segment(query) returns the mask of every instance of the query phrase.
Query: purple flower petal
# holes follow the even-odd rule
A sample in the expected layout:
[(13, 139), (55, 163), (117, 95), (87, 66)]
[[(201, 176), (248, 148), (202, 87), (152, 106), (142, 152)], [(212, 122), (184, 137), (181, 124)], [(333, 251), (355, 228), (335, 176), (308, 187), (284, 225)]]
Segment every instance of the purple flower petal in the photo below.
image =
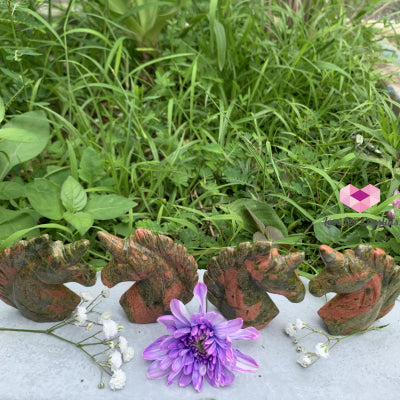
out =
[(243, 353), (239, 350), (235, 348), (236, 359), (237, 357), (236, 363), (233, 369), (236, 370), (246, 372), (255, 372), (258, 368), (259, 367), (257, 362), (251, 357)]
[(240, 317), (235, 319), (224, 322), (221, 323), (215, 326), (214, 327), (214, 333), (221, 338), (223, 338), (229, 336), (237, 331), (242, 327), (243, 321)]
[(206, 313), (206, 303), (207, 287), (204, 283), (198, 282), (195, 287), (193, 293), (194, 293), (194, 297), (198, 300), (200, 305), (199, 312), (203, 314)]
[(160, 361), (159, 365), (160, 369), (165, 370), (169, 369), (168, 370), (169, 373), (169, 370), (173, 361), (174, 361), (173, 359), (167, 356), (165, 358)]
[(203, 385), (204, 377), (201, 375), (200, 375), (199, 371), (193, 371), (192, 378), (193, 385), (194, 389), (198, 391), (199, 393), (201, 390)]
[(179, 371), (172, 371), (169, 375), (167, 380), (167, 384), (170, 385), (176, 381), (180, 378), (182, 374), (182, 370), (177, 370)]
[(149, 367), (147, 371), (147, 376), (151, 379), (156, 379), (164, 377), (169, 374), (169, 370), (164, 370), (160, 368), (160, 361), (158, 360), (156, 361), (154, 361)]
[(225, 386), (229, 385), (234, 382), (235, 377), (233, 373), (228, 369), (224, 367), (222, 367), (222, 376), (220, 380), (220, 384), (221, 386)]
[(184, 366), (183, 358), (182, 357), (179, 357), (175, 358), (172, 364), (171, 368), (174, 372), (182, 370), (182, 369)]
[(245, 340), (256, 339), (260, 338), (260, 335), (257, 329), (253, 327), (247, 327), (249, 328), (241, 329), (229, 335), (229, 337), (233, 340), (243, 339)]
[(175, 338), (179, 338), (186, 335), (191, 332), (191, 328), (187, 326), (186, 327), (179, 329), (176, 330), (173, 335), (174, 335)]
[(143, 351), (143, 358), (147, 360), (156, 360), (161, 358), (167, 354), (168, 350), (162, 349), (160, 349), (160, 345), (163, 341), (164, 339), (169, 337), (168, 335), (164, 335), (156, 340)]
[(220, 322), (224, 320), (223, 316), (220, 314), (214, 311), (209, 311), (203, 316), (208, 320), (214, 325), (219, 324)]
[(182, 387), (184, 387), (188, 385), (192, 382), (192, 377), (189, 373), (189, 375), (182, 374), (179, 381), (179, 385)]
[(176, 319), (177, 327), (177, 328), (181, 328), (186, 326), (190, 326), (190, 316), (186, 308), (180, 300), (174, 299), (170, 301), (170, 308), (172, 312)]
[(164, 315), (157, 318), (157, 322), (159, 322), (166, 326), (168, 332), (172, 333), (177, 329), (176, 322), (176, 318), (172, 315)]

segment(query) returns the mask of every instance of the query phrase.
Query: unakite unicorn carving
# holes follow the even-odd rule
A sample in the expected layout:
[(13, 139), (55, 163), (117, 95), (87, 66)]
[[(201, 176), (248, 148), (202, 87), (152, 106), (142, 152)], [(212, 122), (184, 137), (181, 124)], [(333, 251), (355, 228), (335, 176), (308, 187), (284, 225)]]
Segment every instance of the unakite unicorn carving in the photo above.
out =
[(27, 241), (19, 241), (10, 248), (0, 253), (0, 299), (9, 305), (19, 309), (24, 316), (35, 321), (42, 322), (60, 321), (70, 316), (82, 298), (61, 284), (67, 282), (77, 282), (86, 286), (93, 286), (96, 281), (96, 269), (84, 263), (80, 263), (81, 258), (88, 248), (90, 243), (86, 240), (81, 240), (64, 246), (61, 241), (51, 242), (47, 234)]
[(186, 248), (179, 244), (174, 243), (171, 239), (163, 235), (157, 235), (146, 229), (137, 229), (134, 235), (124, 240), (104, 232), (98, 232), (98, 236), (105, 247), (109, 250), (113, 257), (109, 263), (103, 268), (101, 276), (104, 284), (109, 287), (124, 281), (137, 281), (121, 296), (120, 303), (131, 322), (144, 323), (155, 322), (159, 316), (170, 313), (169, 303), (174, 297), (185, 303), (189, 302), (193, 296), (193, 289), (198, 280), (197, 265), (193, 257), (188, 255)]
[(221, 251), (219, 255), (211, 259), (207, 267), (207, 271), (204, 276), (204, 281), (208, 288), (208, 298), (228, 320), (239, 317), (244, 321), (243, 326), (253, 326), (260, 330), (266, 325), (280, 312), (266, 292), (284, 295), (292, 302), (301, 302), (305, 295), (305, 288), (297, 274), (296, 268), (304, 259), (304, 253), (293, 253), (286, 255), (280, 255), (277, 249), (271, 246), (270, 242), (259, 241), (254, 244), (247, 242), (241, 243), (235, 248), (227, 248)]
[(320, 253), (326, 267), (322, 272), (310, 281), (309, 289), (312, 294), (319, 297), (330, 292), (338, 293), (335, 297), (323, 306), (318, 312), (319, 316), (324, 320), (330, 333), (336, 335), (345, 335), (366, 329), (376, 320), (384, 316), (394, 307), (395, 302), (400, 293), (400, 267), (396, 265), (392, 257), (388, 256), (383, 250), (366, 245), (358, 245), (354, 250), (345, 250), (343, 254), (323, 244), (320, 248)]

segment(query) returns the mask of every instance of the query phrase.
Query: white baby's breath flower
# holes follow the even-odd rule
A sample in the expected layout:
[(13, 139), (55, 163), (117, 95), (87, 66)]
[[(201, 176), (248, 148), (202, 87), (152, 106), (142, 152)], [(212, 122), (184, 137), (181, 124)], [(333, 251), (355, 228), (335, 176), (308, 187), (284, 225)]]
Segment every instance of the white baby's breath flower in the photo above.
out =
[(121, 369), (114, 371), (114, 372), (109, 382), (109, 385), (112, 390), (117, 390), (121, 389), (125, 386), (126, 380), (126, 375)]
[(90, 322), (86, 327), (86, 331), (90, 331), (93, 327), (94, 326), (93, 322)]
[(108, 298), (110, 295), (110, 289), (108, 287), (104, 287), (101, 293), (101, 294), (104, 298)]
[(123, 331), (125, 329), (123, 325), (118, 325), (117, 329), (119, 330), (117, 331)]
[(132, 360), (132, 359), (134, 355), (134, 349), (132, 347), (128, 347), (122, 354), (123, 357), (123, 361), (126, 363)]
[(115, 337), (118, 333), (118, 326), (116, 322), (112, 320), (108, 319), (103, 321), (103, 332), (107, 341)]
[(295, 326), (296, 330), (300, 330), (304, 328), (305, 326), (304, 322), (300, 319), (297, 318), (295, 322)]
[(111, 317), (111, 312), (107, 311), (105, 312), (104, 312), (99, 316), (98, 321), (99, 324), (104, 324), (102, 323), (106, 320), (109, 320)]
[(329, 349), (327, 345), (322, 343), (318, 343), (315, 347), (315, 352), (319, 357), (324, 358), (328, 358), (329, 354)]
[(115, 343), (113, 341), (109, 341), (108, 344), (109, 348), (113, 349), (114, 347), (115, 349)]
[(84, 302), (88, 302), (93, 300), (93, 297), (91, 293), (87, 292), (82, 292), (81, 295), (81, 297)]
[(128, 346), (128, 344), (127, 339), (123, 336), (119, 336), (118, 346), (121, 352), (122, 353), (123, 353), (127, 350)]
[(309, 355), (305, 355), (298, 358), (297, 361), (301, 366), (305, 368), (312, 364), (312, 357)]
[(119, 351), (115, 351), (113, 352), (112, 352), (108, 359), (108, 364), (109, 366), (113, 372), (118, 371), (122, 364), (122, 357), (120, 352)]
[(86, 307), (82, 306), (78, 306), (76, 310), (76, 315), (75, 313), (74, 317), (76, 321), (76, 325), (81, 326), (83, 326), (85, 323), (87, 319), (87, 312)]
[(290, 337), (294, 336), (296, 332), (296, 328), (292, 323), (288, 323), (287, 325), (286, 323), (285, 329), (285, 333)]

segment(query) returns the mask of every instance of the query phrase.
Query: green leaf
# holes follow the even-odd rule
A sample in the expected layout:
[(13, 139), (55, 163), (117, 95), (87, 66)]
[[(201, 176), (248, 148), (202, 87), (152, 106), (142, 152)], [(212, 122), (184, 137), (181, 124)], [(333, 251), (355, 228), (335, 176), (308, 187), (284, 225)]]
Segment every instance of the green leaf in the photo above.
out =
[(84, 189), (79, 182), (75, 180), (71, 175), (65, 181), (61, 189), (61, 200), (65, 208), (70, 212), (75, 212), (80, 211), (86, 206), (87, 202), (87, 195)]
[[(37, 219), (31, 215), (26, 213), (22, 213), (16, 217), (6, 222), (1, 224), (0, 233), (0, 239), (6, 239), (12, 235), (16, 232), (21, 230), (30, 229), (36, 225)], [(30, 231), (31, 234), (30, 237), (32, 237), (39, 234), (39, 230)]]
[(27, 191), (27, 196), (30, 203), (35, 210), (41, 215), (49, 219), (58, 220), (62, 219), (64, 210), (60, 198), (60, 187), (56, 184), (48, 180), (41, 178), (36, 178), (33, 183), (28, 184)]
[(226, 50), (226, 36), (224, 27), (218, 20), (214, 20), (214, 32), (216, 40), (217, 53), (218, 65), (220, 70), (222, 70), (224, 66), (225, 62)]
[(84, 150), (82, 155), (79, 172), (79, 176), (83, 181), (88, 183), (90, 187), (91, 186), (102, 178), (104, 174), (103, 159), (99, 152), (89, 147)]
[(129, 210), (137, 205), (137, 203), (124, 197), (113, 194), (106, 195), (92, 195), (89, 199), (86, 207), (84, 211), (91, 214), (95, 220), (106, 220), (115, 218), (119, 217), (123, 215)]
[(42, 111), (34, 111), (25, 113), (14, 118), (4, 125), (3, 129), (0, 129), (0, 133), (4, 130), (16, 129), (20, 132), (24, 131), (29, 138), (33, 135), (38, 139), (34, 142), (21, 142), (6, 140), (0, 142), (0, 181), (4, 178), (11, 168), (18, 164), (33, 158), (43, 151), (48, 141), (50, 128), (49, 123), (44, 112)]
[(4, 119), (5, 113), (5, 109), (3, 100), (0, 96), (0, 124)]
[[(244, 228), (251, 233), (253, 233), (260, 230), (258, 224), (261, 228), (260, 221), (265, 226), (271, 226), (277, 229), (282, 233), (285, 238), (288, 234), (287, 229), (273, 208), (264, 202), (248, 199), (239, 199), (227, 206), (231, 213), (240, 216), (243, 221)], [(254, 219), (255, 216), (257, 219), (257, 223)], [(249, 211), (251, 211), (251, 215)]]
[(92, 215), (88, 213), (84, 212), (80, 212), (72, 213), (68, 211), (67, 210), (64, 214), (64, 219), (71, 225), (82, 235), (84, 235), (93, 225), (94, 219)]
[(25, 192), (25, 186), (19, 183), (6, 181), (7, 182), (0, 182), (0, 200), (5, 200), (16, 199), (21, 197), (24, 196)]
[(35, 133), (29, 132), (25, 129), (24, 128), (10, 127), (5, 127), (0, 130), (0, 139), (5, 140), (24, 143), (39, 143), (40, 139)]
[(49, 228), (53, 229), (62, 230), (72, 235), (72, 234), (71, 230), (66, 227), (65, 226), (53, 223), (48, 223), (50, 224), (43, 224), (30, 227), (31, 228), (23, 229), (19, 230), (10, 235), (7, 239), (1, 242), (0, 247), (0, 252), (4, 250), (5, 248), (9, 247), (19, 239), (24, 236), (26, 237), (30, 234), (32, 234), (32, 236), (37, 236), (37, 233), (33, 234), (31, 233), (36, 232), (37, 229), (42, 228)]
[(323, 244), (329, 244), (333, 243), (337, 241), (341, 233), (340, 229), (333, 225), (329, 225), (322, 222), (316, 222), (318, 223), (314, 223), (314, 232), (317, 239), (317, 240)]

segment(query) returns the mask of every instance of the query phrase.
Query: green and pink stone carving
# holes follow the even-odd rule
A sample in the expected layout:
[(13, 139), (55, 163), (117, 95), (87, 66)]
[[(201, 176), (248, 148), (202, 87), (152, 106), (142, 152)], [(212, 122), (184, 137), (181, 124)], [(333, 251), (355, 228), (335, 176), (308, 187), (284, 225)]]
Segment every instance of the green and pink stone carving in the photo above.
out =
[(81, 298), (71, 290), (65, 287), (62, 283), (71, 282), (77, 282), (86, 286), (93, 286), (96, 281), (96, 270), (88, 264), (81, 262), (81, 258), (88, 249), (90, 243), (86, 240), (82, 240), (66, 245), (59, 241), (51, 242), (47, 234), (27, 241), (22, 240), (0, 253), (0, 299), (9, 305), (18, 309), (26, 317), (37, 322), (50, 322), (62, 320), (70, 316), (80, 302)]
[(280, 311), (265, 291), (285, 296), (292, 302), (301, 302), (305, 295), (305, 288), (297, 274), (296, 268), (304, 259), (304, 253), (293, 253), (286, 255), (280, 255), (277, 249), (271, 246), (270, 242), (258, 241), (253, 244), (247, 242), (241, 243), (235, 248), (227, 248), (221, 251), (219, 255), (211, 259), (207, 267), (207, 271), (204, 276), (204, 281), (208, 288), (208, 298), (227, 319), (242, 318), (244, 327), (253, 326), (260, 329), (267, 325)]
[(309, 289), (312, 294), (319, 297), (330, 292), (338, 293), (335, 297), (324, 305), (318, 312), (319, 316), (323, 319), (330, 333), (336, 335), (346, 335), (366, 329), (376, 320), (387, 314), (394, 306), (396, 298), (400, 295), (400, 267), (396, 265), (392, 257), (388, 256), (383, 250), (366, 245), (358, 245), (354, 250), (345, 250), (343, 254), (323, 244), (320, 248), (320, 253), (326, 267), (321, 273), (310, 281)]
[(193, 296), (193, 290), (198, 280), (197, 265), (193, 257), (187, 254), (186, 248), (179, 244), (174, 243), (168, 236), (154, 234), (150, 231), (145, 229), (137, 229), (134, 235), (124, 240), (105, 232), (98, 232), (98, 236), (102, 243), (110, 252), (113, 257), (109, 263), (102, 270), (101, 277), (104, 284), (109, 287), (125, 281), (136, 281), (122, 296), (120, 303), (131, 322), (142, 323), (148, 323), (155, 322), (159, 316), (170, 313), (169, 303), (173, 299), (178, 299), (185, 303), (189, 302)]

